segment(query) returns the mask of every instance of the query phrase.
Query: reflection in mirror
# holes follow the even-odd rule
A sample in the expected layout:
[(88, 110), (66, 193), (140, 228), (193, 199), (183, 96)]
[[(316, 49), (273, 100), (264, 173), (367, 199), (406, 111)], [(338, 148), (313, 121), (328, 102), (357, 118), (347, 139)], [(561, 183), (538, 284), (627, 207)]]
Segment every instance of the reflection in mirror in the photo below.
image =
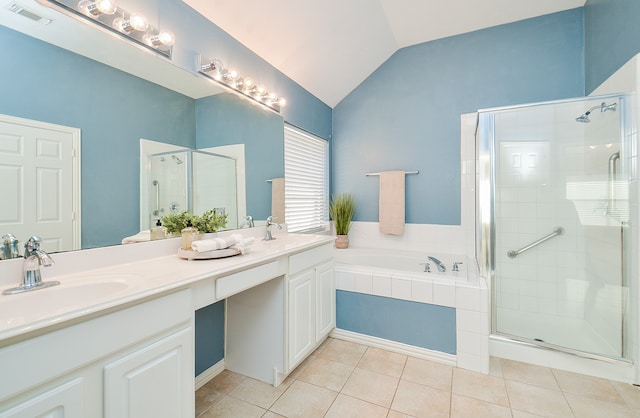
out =
[(150, 184), (145, 225), (141, 225), (141, 229), (147, 229), (156, 224), (157, 220), (170, 213), (180, 213), (185, 211), (199, 215), (210, 209), (216, 209), (216, 213), (228, 214), (226, 229), (237, 229), (236, 162), (233, 158), (196, 150), (184, 150), (186, 151), (161, 153), (149, 156), (148, 171), (142, 181)]
[[(147, 203), (149, 190), (141, 187), (140, 163), (141, 159), (140, 138), (147, 138), (178, 150), (243, 145), (245, 158), (246, 206), (243, 212), (244, 191), (237, 190), (238, 211), (262, 221), (270, 214), (271, 185), (264, 180), (283, 176), (283, 117), (228, 93), (202, 98), (193, 98), (36, 39), (0, 25), (0, 48), (3, 52), (3, 62), (0, 66), (0, 114), (4, 114), (79, 129), (81, 134), (78, 205), (78, 243), (60, 249), (91, 248), (120, 244), (123, 238), (137, 233), (146, 226), (140, 215), (143, 207), (142, 196)], [(48, 235), (40, 226), (29, 225), (21, 237), (15, 231), (1, 229), (0, 234), (13, 233), (23, 244), (30, 235), (40, 235), (46, 240)], [(17, 216), (23, 216), (24, 206), (12, 209)], [(202, 91), (208, 91), (209, 81), (202, 79)], [(65, 208), (59, 213), (71, 217), (72, 211)], [(195, 77), (185, 72), (192, 84)], [(49, 199), (48, 209), (56, 207)], [(8, 196), (3, 187), (2, 196)]]

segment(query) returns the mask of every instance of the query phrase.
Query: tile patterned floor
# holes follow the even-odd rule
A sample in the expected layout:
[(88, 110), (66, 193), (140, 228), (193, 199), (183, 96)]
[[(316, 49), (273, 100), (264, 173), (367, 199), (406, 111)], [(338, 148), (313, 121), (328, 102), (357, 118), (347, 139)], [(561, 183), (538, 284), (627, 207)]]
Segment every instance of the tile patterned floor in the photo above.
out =
[(422, 417), (472, 418), (524, 418), (547, 417), (600, 418), (640, 418), (640, 389), (631, 385), (513, 361), (492, 358), (490, 375), (486, 375), (336, 339), (328, 339), (277, 388), (229, 371), (223, 372), (196, 392), (196, 418), (226, 417), (258, 417), (269, 418), (282, 417), (373, 418), (380, 417), (399, 418)]

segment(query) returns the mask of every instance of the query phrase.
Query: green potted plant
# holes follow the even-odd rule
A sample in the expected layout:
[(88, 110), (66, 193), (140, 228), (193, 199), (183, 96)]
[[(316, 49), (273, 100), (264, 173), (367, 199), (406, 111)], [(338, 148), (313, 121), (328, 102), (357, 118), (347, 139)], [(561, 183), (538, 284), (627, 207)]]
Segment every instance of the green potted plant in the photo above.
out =
[(218, 214), (214, 208), (205, 212), (200, 216), (192, 214), (188, 212), (175, 213), (171, 213), (161, 218), (162, 224), (172, 236), (179, 236), (184, 228), (190, 225), (196, 228), (200, 234), (216, 232), (221, 229), (226, 227), (228, 214)]
[(350, 194), (343, 193), (332, 196), (329, 211), (331, 219), (333, 220), (336, 232), (336, 248), (348, 248), (349, 244), (348, 234), (350, 230), (352, 221), (356, 207), (354, 197)]

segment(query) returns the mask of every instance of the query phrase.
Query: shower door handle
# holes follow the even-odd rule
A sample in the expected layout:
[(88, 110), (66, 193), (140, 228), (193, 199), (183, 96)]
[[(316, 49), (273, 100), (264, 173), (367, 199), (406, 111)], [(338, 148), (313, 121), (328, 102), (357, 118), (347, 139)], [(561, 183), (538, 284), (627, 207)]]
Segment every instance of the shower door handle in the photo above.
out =
[(155, 186), (156, 190), (156, 208), (153, 212), (153, 216), (158, 216), (160, 212), (160, 194), (159, 183), (157, 180), (153, 180), (152, 184)]
[(517, 250), (511, 250), (507, 252), (508, 257), (513, 258), (517, 257), (520, 254), (548, 240), (558, 235), (562, 235), (564, 228), (560, 227), (556, 227), (551, 234), (545, 236), (536, 241), (529, 244)]

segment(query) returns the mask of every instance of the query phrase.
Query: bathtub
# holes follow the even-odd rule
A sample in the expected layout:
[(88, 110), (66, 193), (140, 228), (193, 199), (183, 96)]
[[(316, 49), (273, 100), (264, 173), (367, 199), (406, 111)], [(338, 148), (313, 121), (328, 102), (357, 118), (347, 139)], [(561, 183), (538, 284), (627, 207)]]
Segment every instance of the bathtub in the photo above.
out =
[[(468, 270), (474, 271), (475, 262), (469, 263), (466, 256), (461, 255), (441, 254), (393, 250), (351, 248), (335, 250), (334, 259), (338, 269), (343, 271), (348, 270), (366, 272), (373, 274), (386, 275), (393, 277), (399, 277), (403, 276), (409, 279), (466, 282), (472, 284), (475, 280), (475, 274), (468, 274)], [(428, 255), (434, 257), (441, 261), (446, 268), (444, 273), (438, 271), (436, 264), (428, 259)], [(429, 272), (425, 271), (425, 263), (429, 263)], [(458, 271), (453, 270), (454, 263), (458, 263)]]
[[(336, 290), (344, 295), (349, 295), (350, 301), (356, 300), (400, 300), (399, 304), (407, 308), (414, 303), (437, 306), (433, 309), (455, 310), (455, 331), (456, 349), (455, 355), (437, 353), (428, 347), (417, 348), (404, 345), (398, 346), (396, 341), (367, 331), (372, 328), (366, 319), (346, 329), (341, 328), (340, 318), (348, 318), (352, 313), (348, 306), (337, 305), (338, 321), (334, 336), (356, 342), (373, 345), (484, 373), (488, 373), (489, 367), (488, 345), (489, 327), (489, 298), (485, 279), (478, 274), (477, 263), (462, 255), (379, 249), (350, 248), (334, 250)], [(437, 258), (447, 267), (444, 273), (439, 272), (435, 263), (427, 259), (429, 255)], [(405, 329), (406, 323), (396, 323), (396, 331)], [(454, 262), (462, 262), (457, 272), (452, 269)], [(430, 272), (424, 272), (424, 265), (430, 262)], [(353, 332), (361, 325), (363, 331)], [(398, 306), (397, 302), (388, 302), (394, 306)]]

